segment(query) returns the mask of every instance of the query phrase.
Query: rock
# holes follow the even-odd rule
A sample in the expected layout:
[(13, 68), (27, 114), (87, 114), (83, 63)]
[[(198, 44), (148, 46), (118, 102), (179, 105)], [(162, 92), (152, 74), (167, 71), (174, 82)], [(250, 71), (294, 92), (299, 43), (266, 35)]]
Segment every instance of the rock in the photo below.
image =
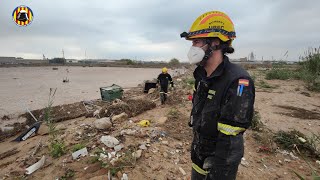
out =
[(100, 140), (101, 140), (101, 142), (105, 144), (107, 147), (112, 148), (119, 144), (119, 141), (115, 138), (111, 136), (102, 136)]
[(186, 172), (180, 167), (179, 166), (179, 170), (183, 175), (184, 177), (186, 174)]
[(140, 158), (142, 154), (142, 150), (137, 150), (137, 151), (132, 153), (132, 156), (136, 158), (137, 159), (139, 159)]
[(41, 124), (39, 129), (37, 133), (37, 134), (41, 135), (45, 135), (49, 134), (49, 127), (47, 125), (43, 124)]
[(158, 120), (158, 124), (162, 125), (165, 124), (168, 119), (167, 117), (162, 117)]
[(163, 154), (164, 158), (168, 158), (169, 156), (167, 152), (164, 152)]
[(113, 116), (112, 119), (112, 121), (116, 123), (120, 123), (124, 121), (128, 120), (128, 115), (125, 113), (121, 113), (121, 114)]
[(114, 149), (117, 153), (119, 151), (125, 146), (121, 144), (120, 144), (116, 146), (115, 145)]
[(87, 174), (91, 174), (101, 169), (101, 165), (98, 161), (98, 163), (96, 163), (88, 167), (84, 172)]
[(95, 123), (93, 123), (96, 128), (102, 130), (107, 130), (111, 128), (112, 126), (112, 124), (110, 118), (104, 117), (105, 118), (98, 119), (93, 122)]

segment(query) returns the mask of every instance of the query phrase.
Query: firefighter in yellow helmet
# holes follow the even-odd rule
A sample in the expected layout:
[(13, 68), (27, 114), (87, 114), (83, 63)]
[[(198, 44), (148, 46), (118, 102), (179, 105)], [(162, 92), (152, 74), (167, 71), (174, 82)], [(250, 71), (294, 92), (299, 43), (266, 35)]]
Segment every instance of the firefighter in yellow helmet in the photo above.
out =
[(168, 70), (165, 66), (163, 69), (162, 67), (162, 73), (160, 74), (159, 75), (157, 79), (159, 84), (160, 84), (160, 94), (161, 104), (164, 104), (167, 98), (168, 86), (170, 82), (172, 88), (174, 86), (173, 81), (171, 76), (168, 72)]
[(189, 31), (181, 34), (181, 37), (193, 42), (188, 54), (188, 58), (191, 64), (198, 65), (194, 72), (195, 84), (192, 109), (189, 124), (193, 129), (194, 136), (191, 149), (192, 169), (191, 180), (209, 179), (220, 180), (231, 180), (236, 179), (237, 170), (243, 156), (244, 152), (243, 134), (250, 125), (252, 120), (255, 95), (255, 90), (253, 81), (248, 73), (239, 66), (230, 62), (226, 54), (235, 52), (231, 44), (236, 37), (233, 21), (225, 13), (218, 11), (212, 11), (203, 14), (196, 19), (192, 25)]

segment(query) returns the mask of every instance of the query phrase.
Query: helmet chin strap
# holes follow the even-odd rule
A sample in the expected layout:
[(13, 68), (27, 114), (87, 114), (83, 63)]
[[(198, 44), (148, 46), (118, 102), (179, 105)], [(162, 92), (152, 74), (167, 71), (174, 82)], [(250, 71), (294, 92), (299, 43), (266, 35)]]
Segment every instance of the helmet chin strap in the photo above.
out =
[(211, 46), (212, 41), (208, 39), (206, 41), (207, 46), (208, 44), (208, 48), (205, 52), (205, 55), (201, 62), (200, 62), (196, 65), (201, 66), (205, 66), (205, 65), (207, 61), (215, 50), (221, 49), (221, 45), (217, 45)]

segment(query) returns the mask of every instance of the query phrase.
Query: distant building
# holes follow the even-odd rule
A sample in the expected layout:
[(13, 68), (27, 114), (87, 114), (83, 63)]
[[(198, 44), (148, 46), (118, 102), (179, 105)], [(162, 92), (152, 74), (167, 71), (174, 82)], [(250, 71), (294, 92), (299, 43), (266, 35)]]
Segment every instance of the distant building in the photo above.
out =
[(64, 58), (54, 58), (48, 61), (50, 62), (48, 63), (53, 64), (66, 64), (66, 59)]
[(17, 63), (16, 60), (16, 58), (14, 57), (0, 57), (0, 64), (13, 64)]
[(244, 62), (248, 61), (247, 57), (243, 57), (245, 58), (240, 58), (241, 63), (242, 62)]

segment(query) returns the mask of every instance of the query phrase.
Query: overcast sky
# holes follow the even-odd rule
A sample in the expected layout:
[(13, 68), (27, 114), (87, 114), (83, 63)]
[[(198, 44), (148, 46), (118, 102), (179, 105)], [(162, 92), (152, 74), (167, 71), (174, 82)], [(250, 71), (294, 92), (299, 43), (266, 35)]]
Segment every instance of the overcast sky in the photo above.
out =
[[(288, 60), (296, 60), (309, 47), (320, 47), (320, 0), (240, 0), (230, 0), (226, 1), (218, 0), (204, 0), (200, 1), (190, 0), (56, 0), (2, 0), (0, 7), (0, 56), (17, 56), (27, 58), (42, 58), (42, 54), (49, 58), (62, 56), (62, 49), (64, 49), (66, 58), (73, 58), (84, 59), (86, 50), (88, 58), (100, 58), (115, 59), (126, 58), (142, 60), (168, 60), (174, 57), (187, 62), (187, 53), (191, 43), (179, 37), (180, 33), (188, 30), (195, 19), (204, 12), (215, 10), (219, 10), (228, 14), (234, 22), (237, 35), (237, 39), (234, 42), (235, 53), (229, 56), (233, 58), (247, 57), (252, 50), (260, 60), (263, 56), (265, 60), (273, 58), (280, 59), (288, 51)], [(28, 27), (19, 27), (12, 21), (12, 12), (18, 5), (25, 5), (30, 7), (34, 14), (34, 21)]]

